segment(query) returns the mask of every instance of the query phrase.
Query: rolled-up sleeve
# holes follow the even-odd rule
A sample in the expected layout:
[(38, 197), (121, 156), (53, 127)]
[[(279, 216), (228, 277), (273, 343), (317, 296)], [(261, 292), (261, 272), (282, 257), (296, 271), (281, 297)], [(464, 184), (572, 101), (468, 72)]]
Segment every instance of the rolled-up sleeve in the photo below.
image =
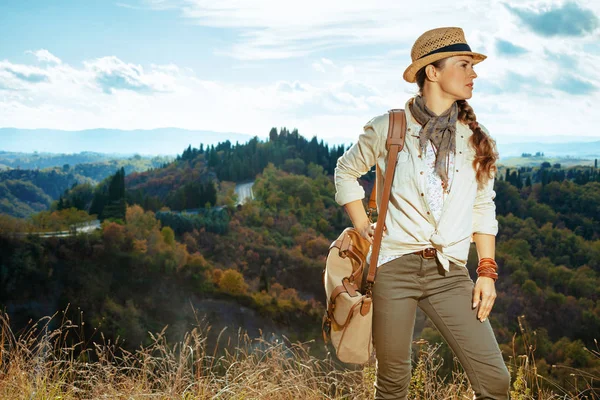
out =
[(344, 205), (351, 202), (365, 197), (365, 191), (358, 182), (358, 178), (367, 173), (376, 163), (380, 151), (381, 139), (374, 126), (376, 117), (363, 126), (363, 132), (359, 136), (357, 142), (352, 145), (342, 156), (338, 158), (334, 172), (334, 179), (336, 191), (335, 196), (335, 201), (340, 205)]
[[(473, 214), (473, 233), (480, 233), (493, 235), (497, 235), (498, 231), (498, 222), (496, 216), (496, 208), (494, 200), (496, 196), (496, 192), (494, 191), (495, 173), (493, 175), (483, 187), (478, 189), (474, 203)], [(486, 127), (480, 123), (479, 125), (485, 134), (489, 136), (489, 132)]]
[(473, 233), (480, 233), (484, 234), (497, 235), (498, 231), (498, 222), (496, 216), (496, 208), (494, 200), (497, 193), (493, 190), (495, 179), (496, 177), (489, 179), (485, 186), (477, 191), (473, 209), (473, 224), (472, 229)]

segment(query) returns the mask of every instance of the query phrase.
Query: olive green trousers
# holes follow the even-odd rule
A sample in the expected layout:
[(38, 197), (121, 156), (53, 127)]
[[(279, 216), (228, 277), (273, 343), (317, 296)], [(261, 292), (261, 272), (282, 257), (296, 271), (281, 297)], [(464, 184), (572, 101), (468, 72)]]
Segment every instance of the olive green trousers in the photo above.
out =
[[(417, 306), (429, 317), (451, 349), (465, 371), (475, 394), (474, 399), (509, 399), (510, 376), (488, 318), (483, 323), (477, 319), (478, 307), (473, 310), (472, 305), (474, 283), (466, 268), (451, 263), (449, 272), (445, 271), (436, 258), (426, 259), (417, 254), (407, 254), (379, 266), (373, 287), (373, 338), (376, 355), (375, 399), (407, 399), (412, 367), (411, 360), (411, 349)], [(364, 283), (368, 268), (365, 268)]]

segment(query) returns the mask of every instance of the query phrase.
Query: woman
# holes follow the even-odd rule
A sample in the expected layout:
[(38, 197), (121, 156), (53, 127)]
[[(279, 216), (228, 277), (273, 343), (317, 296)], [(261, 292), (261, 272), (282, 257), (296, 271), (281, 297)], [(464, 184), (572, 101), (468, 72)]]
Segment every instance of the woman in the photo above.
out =
[[(412, 62), (403, 75), (405, 80), (418, 85), (419, 93), (406, 102), (407, 133), (404, 146), (398, 157), (383, 234), (373, 294), (373, 339), (376, 352), (375, 399), (406, 399), (411, 375), (411, 346), (417, 306), (423, 310), (436, 326), (464, 368), (477, 399), (509, 399), (510, 377), (488, 318), (496, 296), (495, 236), (498, 232), (493, 189), (498, 155), (494, 141), (484, 127), (477, 122), (474, 111), (465, 100), (472, 98), (473, 82), (477, 75), (472, 67), (487, 57), (471, 51), (460, 28), (448, 27), (427, 31), (416, 40), (411, 52)], [(362, 203), (365, 193), (356, 180), (376, 165), (377, 201), (381, 200), (387, 159), (386, 142), (389, 118), (387, 113), (376, 117), (367, 123), (358, 141), (339, 158), (335, 170), (336, 200), (348, 213), (354, 226), (372, 243), (376, 225), (369, 222)], [(479, 258), (478, 277), (474, 284), (466, 267), (470, 244), (474, 240)]]

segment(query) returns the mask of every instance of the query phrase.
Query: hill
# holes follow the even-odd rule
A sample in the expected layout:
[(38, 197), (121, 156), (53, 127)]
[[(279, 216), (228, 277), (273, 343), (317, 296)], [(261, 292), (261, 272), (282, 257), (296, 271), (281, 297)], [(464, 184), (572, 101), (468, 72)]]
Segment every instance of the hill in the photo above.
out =
[[(98, 233), (67, 238), (0, 238), (0, 301), (10, 312), (17, 326), (72, 304), (82, 308), (91, 321), (85, 328), (90, 335), (101, 327), (107, 337), (124, 336), (133, 347), (150, 341), (144, 332), (157, 331), (169, 323), (169, 340), (178, 340), (193, 322), (192, 308), (205, 310), (215, 323), (246, 323), (243, 317), (226, 320), (223, 315), (233, 316), (237, 304), (241, 315), (261, 316), (272, 323), (260, 322), (274, 332), (300, 340), (318, 340), (324, 295), (320, 280), (328, 245), (350, 221), (334, 200), (333, 167), (343, 148), (331, 148), (314, 138), (309, 141), (294, 132), (272, 130), (268, 143), (254, 138), (241, 146), (226, 142), (204, 149), (188, 147), (173, 163), (150, 171), (126, 175), (122, 169), (92, 189), (92, 200), (104, 225)], [(490, 317), (504, 355), (527, 351), (528, 340), (535, 340), (537, 373), (567, 386), (570, 374), (551, 367), (560, 364), (597, 374), (598, 361), (582, 348), (593, 346), (600, 328), (599, 290), (600, 256), (599, 208), (600, 176), (597, 167), (565, 167), (543, 163), (536, 167), (503, 170), (496, 182), (496, 203), (500, 227), (496, 253), (501, 279), (497, 282), (498, 297)], [(253, 189), (254, 199), (236, 207), (233, 187), (235, 180), (255, 175)], [(422, 313), (418, 313), (415, 335), (431, 343), (442, 342), (440, 335)], [(207, 207), (197, 214), (181, 213), (167, 204), (182, 206), (196, 202), (201, 193), (206, 196)], [(451, 371), (452, 359), (448, 346), (441, 346), (438, 353), (445, 363), (437, 372), (443, 376)], [(514, 339), (525, 319), (535, 333), (534, 339)], [(62, 218), (59, 209), (42, 213), (33, 223)], [(477, 256), (474, 246), (470, 250), (468, 266), (473, 277)], [(360, 179), (368, 194), (373, 181), (373, 170)], [(313, 355), (324, 356), (321, 345), (311, 349)], [(92, 213), (92, 206), (84, 202), (84, 211)], [(142, 205), (132, 198), (148, 202), (149, 206)]]

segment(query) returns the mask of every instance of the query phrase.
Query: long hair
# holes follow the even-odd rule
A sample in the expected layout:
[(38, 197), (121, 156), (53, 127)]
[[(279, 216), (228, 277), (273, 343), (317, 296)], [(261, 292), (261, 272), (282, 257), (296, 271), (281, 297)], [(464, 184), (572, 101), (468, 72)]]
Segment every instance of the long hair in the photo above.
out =
[[(459, 108), (458, 116), (458, 120), (469, 126), (473, 133), (470, 138), (470, 144), (475, 149), (476, 153), (473, 163), (473, 167), (476, 172), (476, 178), (480, 188), (491, 178), (496, 175), (497, 169), (496, 162), (499, 157), (496, 147), (496, 141), (483, 131), (477, 122), (476, 115), (473, 109), (466, 100), (457, 100), (457, 104)], [(416, 81), (419, 88), (419, 94), (422, 95), (426, 79), (425, 66), (416, 73)], [(436, 68), (441, 70), (444, 66), (447, 58), (430, 63)]]

